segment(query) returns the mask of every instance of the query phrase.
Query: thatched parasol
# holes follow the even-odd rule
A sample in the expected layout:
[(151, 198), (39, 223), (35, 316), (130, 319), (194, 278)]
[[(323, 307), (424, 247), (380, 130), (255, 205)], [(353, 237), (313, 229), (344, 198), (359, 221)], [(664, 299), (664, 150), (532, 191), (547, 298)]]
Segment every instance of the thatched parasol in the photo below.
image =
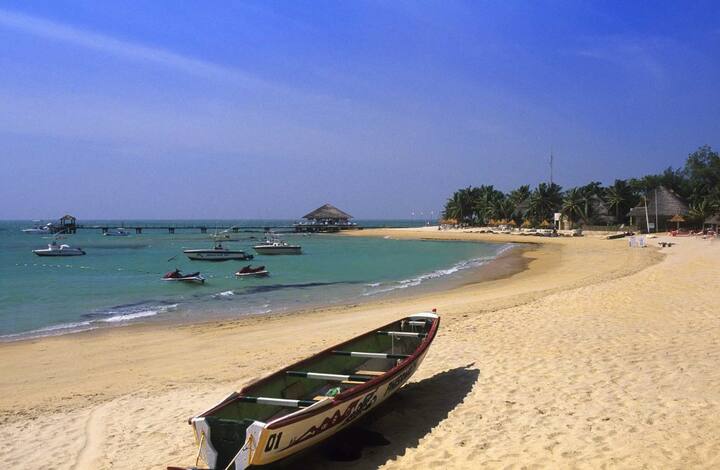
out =
[(540, 227), (547, 228), (548, 228), (552, 225), (547, 220), (543, 220), (540, 224)]
[(518, 224), (513, 220), (512, 219), (508, 221), (507, 224), (511, 226), (515, 226)]
[(498, 222), (494, 219), (489, 219), (487, 222), (488, 225), (490, 226), (494, 226), (498, 225)]
[(671, 222), (676, 222), (677, 226), (676, 225), (676, 230), (679, 230), (679, 226), (680, 222), (685, 222), (685, 218), (681, 215), (680, 214), (676, 214), (670, 219), (668, 220)]
[(530, 228), (534, 225), (532, 223), (529, 219), (525, 219), (522, 224), (521, 227), (524, 228)]
[(335, 220), (346, 221), (351, 218), (354, 218), (351, 215), (341, 210), (330, 204), (326, 204), (303, 216), (303, 218), (309, 220), (313, 219), (318, 220)]
[(440, 222), (441, 224), (446, 225), (457, 225), (458, 221), (455, 219), (450, 218), (448, 219), (442, 219)]

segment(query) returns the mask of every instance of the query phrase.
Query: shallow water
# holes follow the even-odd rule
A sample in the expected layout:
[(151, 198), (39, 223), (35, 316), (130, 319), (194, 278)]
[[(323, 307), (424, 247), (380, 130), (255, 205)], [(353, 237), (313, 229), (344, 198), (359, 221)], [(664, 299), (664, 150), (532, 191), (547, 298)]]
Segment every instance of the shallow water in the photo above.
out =
[[(194, 231), (179, 231), (173, 235), (159, 230), (126, 237), (102, 237), (99, 230), (82, 230), (76, 235), (67, 236), (62, 242), (85, 249), (87, 256), (58, 258), (37, 257), (30, 250), (43, 247), (52, 240), (40, 236), (23, 234), (20, 230), (33, 225), (29, 222), (1, 222), (0, 231), (0, 340), (9, 340), (127, 324), (131, 322), (165, 320), (197, 321), (206, 319), (285, 311), (309, 306), (366, 300), (394, 293), (411, 291), (458, 279), (471, 268), (483, 265), (506, 249), (508, 245), (347, 237), (331, 235), (284, 235), (286, 241), (302, 245), (304, 254), (297, 256), (256, 256), (252, 262), (235, 261), (215, 262), (189, 261), (182, 253), (182, 249), (212, 247), (210, 237)], [(187, 272), (200, 270), (207, 280), (204, 286), (161, 282), (160, 276), (177, 267)], [(236, 278), (232, 273), (248, 263), (266, 266), (272, 275), (266, 278)], [(228, 247), (244, 249), (254, 254), (251, 246), (263, 238), (261, 231), (238, 233), (239, 240), (226, 243)], [(244, 225), (287, 225), (289, 221), (245, 221)], [(387, 225), (410, 226), (410, 221), (384, 221)]]

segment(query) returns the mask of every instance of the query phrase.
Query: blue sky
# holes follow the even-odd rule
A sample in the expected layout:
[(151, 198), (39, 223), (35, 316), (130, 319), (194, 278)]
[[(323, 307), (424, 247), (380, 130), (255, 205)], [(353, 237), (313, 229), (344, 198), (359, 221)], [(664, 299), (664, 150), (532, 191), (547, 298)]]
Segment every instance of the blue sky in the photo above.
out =
[(720, 2), (414, 2), (392, 1), (346, 2), (174, 2), (19, 1), (0, 3), (0, 218), (54, 218), (68, 211), (83, 218), (294, 218), (328, 201), (360, 218), (408, 218), (412, 212), (439, 210), (454, 188), (491, 183), (504, 190), (547, 180), (550, 148), (556, 156), (555, 178), (563, 187), (640, 175), (683, 164), (685, 156), (704, 143), (720, 147)]

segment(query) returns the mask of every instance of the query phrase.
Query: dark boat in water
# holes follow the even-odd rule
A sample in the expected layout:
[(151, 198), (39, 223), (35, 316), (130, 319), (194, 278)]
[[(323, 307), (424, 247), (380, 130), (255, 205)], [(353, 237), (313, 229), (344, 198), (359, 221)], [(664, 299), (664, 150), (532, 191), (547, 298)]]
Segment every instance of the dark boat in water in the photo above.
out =
[(178, 269), (167, 273), (163, 276), (162, 281), (171, 281), (191, 283), (198, 283), (202, 284), (205, 282), (205, 278), (198, 272), (193, 273), (189, 274), (184, 274)]
[(235, 277), (264, 277), (269, 275), (269, 273), (265, 267), (266, 266), (260, 266), (253, 269), (250, 265), (244, 267), (235, 273)]

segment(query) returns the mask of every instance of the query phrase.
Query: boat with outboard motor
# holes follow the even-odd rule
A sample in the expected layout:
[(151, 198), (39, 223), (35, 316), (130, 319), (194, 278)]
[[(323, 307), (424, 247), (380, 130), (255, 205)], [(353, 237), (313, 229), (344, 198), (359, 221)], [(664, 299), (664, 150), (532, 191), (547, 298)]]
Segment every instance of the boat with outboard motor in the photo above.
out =
[(40, 249), (32, 250), (33, 253), (39, 256), (51, 256), (55, 257), (66, 256), (81, 256), (86, 254), (86, 252), (80, 248), (72, 247), (66, 244), (58, 244), (55, 240), (49, 244), (47, 249)]
[(48, 223), (44, 225), (40, 225), (40, 221), (36, 221), (35, 225), (31, 228), (22, 229), (22, 232), (26, 234), (52, 234), (51, 228), (53, 223)]
[(253, 248), (258, 254), (268, 255), (301, 254), (302, 249), (300, 245), (293, 245), (281, 240), (276, 234), (273, 238), (268, 238), (262, 243), (254, 246)]
[(254, 268), (251, 267), (251, 265), (248, 265), (235, 272), (235, 277), (265, 277), (270, 275), (265, 266), (261, 266)]
[(174, 269), (176, 270), (166, 273), (162, 278), (163, 281), (171, 281), (191, 283), (197, 283), (202, 284), (205, 282), (205, 278), (198, 272), (193, 273), (189, 274), (184, 274), (178, 269)]
[(212, 249), (187, 249), (182, 251), (190, 260), (213, 261), (242, 260), (249, 260), (253, 259), (253, 255), (247, 253), (242, 250), (235, 250), (224, 247), (220, 241), (216, 241)]
[[(211, 470), (239, 470), (278, 462), (323, 441), (356, 421), (396, 392), (413, 374), (424, 358), (438, 330), (440, 317), (434, 311), (411, 315), (337, 345), (259, 380), (230, 395), (211, 409), (189, 419), (199, 446), (198, 458), (203, 460)], [(199, 469), (197, 461), (195, 465), (184, 470)], [(167, 470), (183, 470), (179, 466)]]

